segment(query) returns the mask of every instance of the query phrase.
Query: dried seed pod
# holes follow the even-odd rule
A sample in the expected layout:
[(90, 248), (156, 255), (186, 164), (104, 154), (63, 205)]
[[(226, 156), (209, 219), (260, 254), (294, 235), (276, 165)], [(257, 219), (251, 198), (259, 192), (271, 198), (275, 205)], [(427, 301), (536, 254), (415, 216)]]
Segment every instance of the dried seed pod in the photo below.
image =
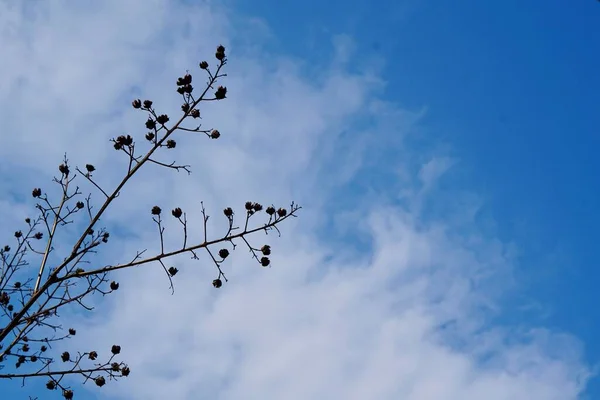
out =
[(226, 96), (227, 91), (226, 87), (220, 86), (219, 86), (216, 91), (215, 94), (215, 98), (219, 100), (224, 99)]
[(271, 254), (271, 247), (269, 245), (265, 245), (260, 248), (262, 249), (260, 249), (263, 254), (263, 255), (267, 256)]
[(169, 119), (168, 115), (164, 114), (160, 114), (156, 119), (156, 123), (157, 122), (162, 125), (163, 125), (169, 121)]

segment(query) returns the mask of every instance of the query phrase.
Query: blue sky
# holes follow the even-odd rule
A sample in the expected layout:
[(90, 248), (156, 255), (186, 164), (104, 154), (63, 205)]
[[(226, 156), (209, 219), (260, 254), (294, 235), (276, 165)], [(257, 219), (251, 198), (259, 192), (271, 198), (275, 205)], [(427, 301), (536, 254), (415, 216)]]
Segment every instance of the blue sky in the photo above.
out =
[[(585, 393), (574, 388), (581, 367), (590, 371), (600, 360), (596, 279), (600, 192), (600, 162), (593, 155), (600, 143), (600, 29), (600, 4), (595, 1), (464, 1), (459, 4), (441, 1), (259, 2), (232, 0), (221, 6), (195, 2), (157, 1), (147, 7), (133, 0), (90, 9), (68, 10), (62, 1), (51, 3), (52, 17), (34, 29), (30, 14), (16, 11), (0, 42), (10, 46), (12, 63), (0, 70), (8, 79), (0, 88), (7, 129), (27, 131), (17, 138), (6, 136), (0, 175), (25, 166), (19, 156), (25, 147), (39, 162), (40, 177), (68, 151), (96, 158), (108, 168), (114, 164), (114, 153), (83, 150), (89, 141), (99, 146), (114, 132), (139, 130), (139, 122), (126, 107), (132, 95), (169, 97), (172, 77), (197, 63), (198, 54), (211, 54), (213, 45), (222, 42), (232, 49), (229, 87), (232, 93), (224, 111), (209, 107), (207, 120), (221, 124), (227, 149), (203, 149), (200, 157), (188, 147), (199, 172), (211, 167), (210, 160), (232, 159), (212, 178), (194, 177), (196, 184), (176, 193), (180, 197), (201, 195), (217, 209), (222, 202), (261, 196), (283, 202), (293, 198), (305, 205), (305, 213), (281, 240), (281, 264), (294, 268), (269, 270), (269, 277), (241, 271), (227, 291), (196, 290), (192, 281), (181, 283), (180, 297), (170, 298), (159, 273), (147, 275), (130, 293), (106, 302), (107, 315), (97, 315), (75, 343), (111, 334), (131, 347), (128, 360), (141, 371), (130, 386), (117, 386), (139, 397), (158, 396), (169, 386), (183, 399), (192, 398), (199, 385), (226, 400), (250, 392), (277, 399), (295, 392), (298, 398), (349, 398), (347, 392), (327, 386), (305, 368), (326, 373), (340, 387), (356, 381), (352, 398), (377, 386), (376, 398), (474, 398), (490, 392), (502, 398), (600, 399), (599, 379), (589, 379)], [(164, 335), (191, 331), (199, 333), (192, 346), (201, 360), (186, 366), (208, 376), (202, 379), (173, 367), (154, 365), (147, 354)], [(378, 349), (371, 358), (360, 354), (353, 372), (343, 372), (328, 358), (349, 347), (364, 348), (373, 334), (386, 344), (390, 336), (419, 337)], [(156, 310), (175, 302), (178, 310), (187, 310), (186, 288), (193, 292), (204, 321), (192, 326), (170, 315), (158, 323)], [(11, 222), (29, 201), (4, 194), (19, 192), (21, 183), (35, 184), (35, 167), (19, 179), (5, 179), (1, 200), (15, 210), (1, 217)], [(54, 141), (39, 138), (39, 127), (17, 111), (36, 92), (40, 98), (32, 106), (53, 123)], [(72, 99), (72, 91), (88, 81), (104, 109), (99, 110)], [(136, 187), (143, 204), (174, 199), (142, 182)], [(271, 343), (278, 343), (286, 341), (260, 373), (251, 365)], [(140, 219), (131, 201), (111, 218), (125, 225)], [(432, 363), (406, 372), (400, 356), (417, 347), (409, 361), (430, 357)], [(92, 27), (79, 39), (60, 24), (76, 18)], [(318, 369), (299, 355), (308, 353), (306, 342), (324, 354)], [(263, 170), (276, 175), (273, 186), (240, 171)], [(152, 239), (148, 232), (122, 242), (129, 251)], [(128, 22), (162, 13), (157, 27)], [(134, 299), (154, 299), (154, 290), (164, 290), (164, 300), (139, 305)], [(438, 393), (433, 382), (468, 382)], [(184, 185), (184, 178), (166, 174), (162, 185)], [(78, 134), (87, 121), (98, 122), (85, 140)], [(418, 384), (409, 389), (393, 382), (409, 377)], [(134, 335), (136, 329), (157, 331), (146, 340)], [(435, 366), (466, 372), (448, 377)], [(171, 56), (156, 62), (154, 46)], [(271, 143), (278, 134), (287, 145), (284, 150)], [(72, 123), (53, 117), (53, 112), (67, 113)], [(118, 397), (108, 386), (99, 399)], [(210, 363), (216, 354), (226, 354), (216, 367)], [(271, 332), (268, 340), (253, 334), (264, 329)], [(87, 53), (85, 35), (97, 41)], [(381, 367), (391, 372), (384, 377), (373, 375)], [(249, 298), (256, 299), (256, 308), (247, 309)], [(141, 278), (125, 273), (124, 282)], [(105, 72), (106, 79), (89, 81)], [(175, 347), (160, 354), (177, 354)]]
[(596, 325), (600, 312), (595, 305), (600, 215), (597, 210), (600, 199), (600, 161), (596, 155), (600, 140), (600, 73), (600, 30), (596, 29), (600, 16), (600, 6), (592, 1), (565, 3), (561, 1), (501, 2), (464, 1), (457, 3), (433, 0), (401, 2), (285, 2), (279, 7), (271, 3), (237, 2), (245, 11), (263, 17), (277, 33), (273, 46), (310, 59), (314, 53), (313, 42), (322, 42), (331, 32), (345, 32), (355, 39), (363, 57), (384, 57), (385, 63), (382, 74), (386, 80), (385, 97), (410, 109), (428, 108), (422, 125), (431, 138), (451, 144), (452, 154), (460, 159), (462, 170), (453, 184), (464, 185), (485, 196), (483, 212), (493, 216), (499, 236), (519, 241), (522, 290), (548, 308), (551, 313), (544, 322), (575, 333), (585, 341), (590, 358), (596, 360), (600, 357)]
[[(329, 34), (343, 32), (355, 39), (362, 58), (384, 59), (385, 98), (414, 111), (426, 106), (427, 112), (422, 124), (430, 138), (450, 144), (452, 155), (460, 159), (460, 172), (452, 184), (469, 187), (485, 198), (482, 213), (493, 216), (498, 236), (518, 242), (520, 252), (518, 277), (521, 294), (543, 305), (546, 324), (574, 333), (584, 341), (590, 361), (600, 360), (597, 323), (600, 313), (596, 306), (599, 257), (597, 252), (600, 196), (600, 161), (596, 155), (600, 142), (600, 55), (599, 5), (593, 1), (569, 2), (555, 1), (474, 1), (449, 2), (432, 0), (399, 2), (376, 1), (279, 3), (235, 1), (245, 12), (264, 18), (276, 33), (272, 46), (309, 59), (321, 51), (314, 43), (325, 43)], [(600, 397), (600, 388), (591, 383), (593, 398)]]

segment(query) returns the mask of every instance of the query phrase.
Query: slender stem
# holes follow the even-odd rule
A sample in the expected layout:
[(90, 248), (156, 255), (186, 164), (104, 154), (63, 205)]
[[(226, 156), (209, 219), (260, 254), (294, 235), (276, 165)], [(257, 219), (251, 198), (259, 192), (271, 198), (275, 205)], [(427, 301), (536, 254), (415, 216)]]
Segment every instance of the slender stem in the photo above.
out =
[(39, 288), (43, 274), (44, 269), (48, 259), (52, 244), (55, 234), (60, 218), (60, 214), (64, 206), (65, 202), (68, 197), (68, 193), (67, 193), (70, 180), (66, 179), (65, 185), (63, 189), (63, 196), (60, 204), (58, 209), (55, 213), (54, 221), (49, 236), (46, 248), (44, 254), (37, 277), (35, 285), (33, 289), (33, 295), (37, 292)]

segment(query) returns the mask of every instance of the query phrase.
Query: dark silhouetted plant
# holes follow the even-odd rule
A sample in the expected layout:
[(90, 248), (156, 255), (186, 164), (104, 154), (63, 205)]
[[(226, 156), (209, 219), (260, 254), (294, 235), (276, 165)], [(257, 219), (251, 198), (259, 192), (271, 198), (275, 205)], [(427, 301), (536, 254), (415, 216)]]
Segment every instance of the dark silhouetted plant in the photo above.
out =
[[(147, 152), (139, 154), (133, 136), (123, 135), (110, 139), (114, 148), (128, 157), (127, 171), (121, 181), (112, 189), (103, 188), (93, 177), (98, 172), (92, 164), (73, 168), (66, 157), (58, 168), (59, 175), (52, 181), (60, 186), (62, 197), (55, 202), (40, 188), (34, 188), (31, 193), (36, 200), (37, 217), (25, 219), (25, 227), (14, 233), (15, 244), (3, 246), (0, 250), (0, 378), (13, 379), (44, 378), (46, 389), (60, 393), (66, 400), (74, 397), (74, 390), (64, 379), (68, 376), (81, 376), (84, 382), (93, 381), (99, 388), (111, 380), (129, 376), (130, 368), (118, 359), (121, 349), (117, 344), (108, 349), (96, 349), (92, 346), (84, 352), (54, 354), (52, 347), (53, 342), (65, 340), (77, 334), (75, 328), (64, 329), (58, 322), (59, 310), (69, 306), (78, 306), (91, 311), (84, 299), (96, 293), (106, 295), (119, 289), (119, 283), (109, 278), (113, 271), (156, 263), (163, 268), (173, 291), (173, 280), (178, 272), (178, 268), (165, 266), (165, 260), (187, 252), (196, 260), (200, 250), (205, 251), (216, 267), (217, 275), (211, 284), (219, 289), (227, 279), (221, 265), (235, 247), (235, 241), (243, 242), (259, 265), (265, 267), (270, 265), (271, 246), (266, 245), (256, 248), (249, 243), (248, 236), (256, 232), (276, 230), (279, 234), (278, 224), (295, 215), (300, 208), (292, 202), (290, 208), (265, 207), (255, 202), (245, 202), (241, 226), (237, 226), (234, 210), (228, 207), (223, 210), (227, 225), (226, 235), (210, 238), (207, 231), (208, 216), (202, 202), (200, 211), (204, 221), (202, 241), (194, 242), (188, 237), (188, 223), (185, 212), (179, 206), (165, 213), (157, 204), (148, 211), (158, 228), (161, 247), (148, 256), (146, 250), (137, 252), (130, 261), (89, 268), (91, 262), (85, 258), (98, 251), (111, 238), (106, 228), (98, 226), (100, 220), (125, 186), (144, 165), (151, 164), (178, 171), (183, 170), (190, 174), (190, 166), (162, 162), (155, 158), (159, 151), (177, 147), (176, 135), (179, 130), (204, 134), (211, 139), (217, 139), (222, 135), (217, 129), (186, 128), (183, 122), (200, 118), (199, 104), (203, 102), (224, 100), (228, 89), (215, 83), (227, 75), (221, 72), (227, 61), (224, 46), (218, 46), (215, 56), (218, 63), (213, 71), (205, 60), (199, 66), (209, 79), (200, 95), (195, 95), (191, 74), (187, 73), (177, 80), (177, 91), (182, 97), (182, 115), (172, 122), (170, 117), (155, 110), (152, 101), (136, 99), (132, 103), (133, 108), (147, 114), (145, 140), (151, 145)], [(57, 229), (77, 220), (85, 226), (72, 246), (59, 246), (69, 250), (64, 254), (56, 254), (55, 243)], [(183, 242), (180, 248), (166, 249), (164, 219), (166, 214), (180, 222), (183, 233)], [(74, 182), (76, 178), (85, 179), (97, 189), (104, 201), (95, 212), (91, 194), (84, 197)], [(258, 214), (264, 214), (264, 220), (252, 228), (250, 219)], [(50, 260), (51, 253), (54, 259), (63, 260), (54, 264)]]

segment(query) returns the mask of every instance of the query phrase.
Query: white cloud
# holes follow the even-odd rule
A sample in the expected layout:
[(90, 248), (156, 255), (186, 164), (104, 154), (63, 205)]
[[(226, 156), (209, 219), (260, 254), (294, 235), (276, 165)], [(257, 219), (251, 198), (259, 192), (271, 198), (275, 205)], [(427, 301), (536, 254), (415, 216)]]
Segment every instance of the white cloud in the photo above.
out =
[[(1, 63), (0, 105), (5, 123), (1, 156), (15, 168), (54, 168), (65, 149), (79, 165), (91, 160), (99, 166), (98, 177), (108, 184), (119, 176), (119, 158), (106, 140), (124, 132), (142, 135), (144, 117), (125, 107), (133, 96), (152, 98), (159, 109), (177, 111), (174, 80), (189, 67), (199, 88), (198, 57), (211, 57), (215, 44), (224, 43), (229, 51), (228, 100), (202, 108), (205, 126), (217, 126), (223, 135), (218, 141), (180, 136), (177, 150), (163, 155), (168, 162), (176, 158), (193, 166), (193, 176), (150, 168), (125, 191), (106, 223), (145, 227), (111, 247), (126, 259), (140, 248), (155, 247), (157, 239), (147, 211), (155, 203), (166, 209), (180, 205), (192, 215), (191, 235), (201, 237), (199, 202), (203, 199), (212, 215), (210, 229), (221, 229), (219, 208), (251, 200), (282, 205), (293, 199), (305, 206), (299, 219), (283, 226), (283, 238), (267, 237), (274, 249), (273, 268), (260, 269), (240, 246), (225, 269), (231, 281), (218, 291), (209, 286), (215, 271), (208, 261), (177, 260), (176, 294), (171, 297), (163, 272), (156, 266), (117, 274), (123, 289), (103, 303), (86, 323), (79, 319), (78, 336), (67, 344), (87, 351), (91, 344), (101, 351), (117, 341), (133, 371), (128, 379), (93, 390), (103, 398), (172, 399), (313, 399), (577, 399), (590, 371), (581, 360), (580, 344), (572, 337), (542, 329), (491, 326), (486, 316), (502, 305), (499, 294), (509, 285), (512, 261), (509, 247), (479, 231), (468, 209), (449, 220), (423, 221), (418, 205), (427, 198), (427, 191), (452, 163), (442, 155), (433, 158), (411, 177), (404, 159), (415, 159), (402, 140), (421, 116), (403, 111), (377, 97), (383, 83), (374, 70), (352, 75), (342, 67), (352, 56), (352, 44), (347, 37), (338, 37), (337, 57), (309, 77), (295, 60), (263, 51), (258, 42), (247, 48), (238, 46), (252, 33), (235, 28), (227, 11), (210, 5), (184, 5), (171, 1), (90, 2), (76, 8), (64, 1), (47, 2), (33, 14), (17, 2), (0, 1), (0, 47), (6, 48), (11, 63)], [(389, 169), (399, 182), (390, 182), (393, 193), (378, 189), (375, 180)], [(353, 240), (340, 244), (339, 237), (367, 238), (369, 249), (358, 251)], [(362, 173), (367, 173), (366, 191), (347, 188)], [(399, 192), (414, 201), (408, 210), (393, 203)], [(177, 247), (179, 238), (174, 234), (166, 244)], [(28, 174), (21, 184), (40, 181)], [(253, 18), (246, 26), (264, 25)], [(264, 239), (258, 235), (251, 240), (260, 245)], [(399, 179), (398, 168), (406, 173)]]

